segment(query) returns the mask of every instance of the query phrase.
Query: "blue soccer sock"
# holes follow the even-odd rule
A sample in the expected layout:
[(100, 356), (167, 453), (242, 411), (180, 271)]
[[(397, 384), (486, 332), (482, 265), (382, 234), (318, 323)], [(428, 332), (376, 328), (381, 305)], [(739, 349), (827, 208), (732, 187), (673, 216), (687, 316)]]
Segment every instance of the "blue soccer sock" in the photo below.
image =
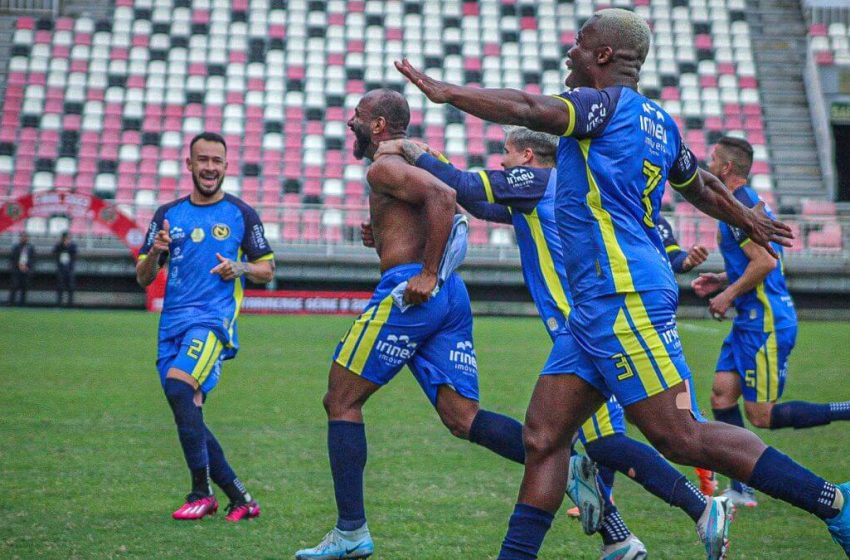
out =
[(613, 490), (614, 483), (615, 479), (616, 471), (609, 467), (604, 464), (600, 463), (591, 457), (592, 460), (597, 463), (598, 474), (598, 478), (609, 490), (609, 492)]
[(487, 448), (501, 456), (518, 463), (523, 464), (525, 459), (525, 454), (522, 433), (522, 424), (515, 419), (482, 409), (478, 411), (471, 425), (469, 432), (469, 441)]
[(840, 511), (833, 507), (837, 490), (834, 485), (817, 476), (774, 448), (768, 447), (757, 461), (747, 484), (775, 498), (780, 499), (807, 511), (823, 519), (834, 517)]
[(550, 528), (554, 515), (548, 512), (526, 504), (517, 503), (509, 522), (509, 526), (497, 560), (531, 560), (536, 559), (546, 533)]
[[(714, 419), (719, 422), (722, 422), (744, 428), (744, 423), (739, 406), (736, 403), (734, 406), (723, 409), (712, 409)], [(733, 479), (731, 479), (731, 488), (735, 491), (740, 492), (744, 492), (744, 487), (741, 482)]]
[(206, 438), (209, 463), (210, 477), (225, 493), (232, 503), (249, 502), (252, 498), (242, 482), (237, 476), (227, 461), (222, 448), (218, 441), (207, 426), (206, 428)]
[(203, 418), (200, 408), (194, 402), (194, 388), (183, 381), (167, 377), (164, 387), (165, 395), (171, 407), (177, 427), (179, 438), (187, 464), (192, 474), (192, 493), (206, 495), (211, 494), (209, 482), (209, 463)]
[(588, 443), (585, 448), (589, 457), (599, 464), (616, 470), (632, 478), (647, 490), (667, 503), (683, 510), (696, 522), (704, 511), (707, 504), (706, 499), (692, 483), (669, 463), (652, 447), (621, 434), (615, 434)]
[(839, 402), (829, 403), (830, 416), (830, 420), (834, 421), (839, 420), (843, 421), (846, 420), (850, 420), (850, 401), (846, 401), (844, 402)]
[[(791, 427), (798, 429), (824, 425), (830, 423), (832, 419), (831, 415), (830, 404), (813, 403), (801, 401), (791, 401), (776, 404), (771, 408), (770, 423), (770, 429), (777, 429)], [(833, 404), (840, 405), (846, 403), (835, 403)]]
[(328, 449), (338, 513), (337, 528), (343, 531), (352, 531), (361, 527), (366, 521), (363, 493), (363, 475), (367, 459), (367, 446), (364, 423), (331, 420), (328, 424)]
[(602, 524), (599, 530), (599, 532), (602, 537), (604, 545), (609, 545), (623, 541), (627, 539), (631, 533), (615, 505), (608, 504), (605, 510)]

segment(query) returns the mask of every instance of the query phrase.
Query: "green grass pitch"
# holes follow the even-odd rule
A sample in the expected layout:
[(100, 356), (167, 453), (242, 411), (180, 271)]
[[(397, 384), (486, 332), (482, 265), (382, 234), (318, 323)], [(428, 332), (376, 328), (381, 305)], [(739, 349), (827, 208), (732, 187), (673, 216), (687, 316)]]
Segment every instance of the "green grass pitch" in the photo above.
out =
[[(242, 349), (238, 358), (226, 364), (221, 382), (207, 403), (205, 418), (222, 443), (234, 468), (263, 505), (260, 519), (238, 524), (225, 524), (222, 514), (194, 523), (172, 521), (169, 514), (180, 505), (189, 483), (173, 424), (154, 369), (157, 316), (140, 312), (26, 311), (0, 311), (0, 558), (291, 558), (295, 549), (315, 544), (336, 520), (325, 442), (325, 417), (321, 404), (331, 352), (351, 321), (343, 317), (244, 317), (240, 320)], [(470, 443), (453, 438), (442, 426), (410, 375), (404, 372), (365, 406), (370, 458), (366, 470), (366, 504), (378, 559), (495, 558), (516, 496), (522, 469)], [(475, 328), (483, 407), (521, 417), (550, 343), (537, 319), (479, 318)], [(844, 557), (817, 518), (761, 495), (759, 508), (740, 512), (732, 528), (731, 559), (836, 559)], [(794, 354), (785, 399), (850, 400), (850, 324), (803, 323)], [(690, 520), (619, 475), (614, 496), (632, 530), (644, 541), (655, 559), (704, 559)], [(802, 431), (758, 432), (764, 438), (830, 480), (850, 480), (850, 423)], [(697, 380), (700, 404), (707, 409), (713, 365), (728, 324), (686, 321), (679, 327), (688, 358)], [(599, 537), (585, 537), (577, 524), (559, 512), (540, 558), (598, 558)]]

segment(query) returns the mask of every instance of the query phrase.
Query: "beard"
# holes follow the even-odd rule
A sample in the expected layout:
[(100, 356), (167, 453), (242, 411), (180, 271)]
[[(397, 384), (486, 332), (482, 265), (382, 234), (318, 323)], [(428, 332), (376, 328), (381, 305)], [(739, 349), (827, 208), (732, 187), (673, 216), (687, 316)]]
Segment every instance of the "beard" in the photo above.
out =
[(224, 176), (219, 177), (215, 183), (212, 187), (208, 187), (202, 184), (197, 175), (193, 173), (192, 177), (195, 189), (202, 195), (206, 197), (211, 197), (218, 193), (222, 186), (224, 178)]
[(371, 144), (371, 136), (356, 128), (351, 128), (355, 135), (355, 142), (353, 148), (353, 155), (358, 160), (362, 160), (365, 156)]

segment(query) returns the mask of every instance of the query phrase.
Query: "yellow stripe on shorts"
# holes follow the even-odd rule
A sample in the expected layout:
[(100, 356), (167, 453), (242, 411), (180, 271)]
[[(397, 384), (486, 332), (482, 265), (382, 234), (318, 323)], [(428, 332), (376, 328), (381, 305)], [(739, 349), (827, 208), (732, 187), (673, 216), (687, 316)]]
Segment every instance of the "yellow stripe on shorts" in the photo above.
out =
[(223, 348), (224, 347), (212, 331), (210, 331), (204, 343), (203, 349), (191, 374), (192, 377), (201, 385), (203, 384), (211, 372), (218, 359)]
[(360, 375), (372, 351), (376, 338), (386, 322), (392, 308), (393, 302), (392, 296), (387, 296), (379, 305), (373, 318), (365, 328), (361, 341), (354, 353), (354, 357), (348, 369), (354, 373)]
[(343, 346), (336, 360), (342, 366), (346, 368), (352, 353), (356, 347), (364, 328), (374, 316), (377, 310), (377, 306), (364, 310), (354, 322), (343, 340)]
[(668, 388), (676, 385), (682, 381), (681, 375), (667, 352), (666, 347), (647, 314), (643, 301), (638, 293), (630, 293), (625, 296), (626, 306), (633, 323), (648, 348), (651, 355), (661, 373), (664, 382)]
[(777, 342), (773, 310), (765, 291), (764, 281), (756, 287), (757, 298), (764, 308), (763, 323), (763, 331), (769, 335), (756, 356), (757, 402), (770, 402), (778, 399), (779, 387), (779, 371)]

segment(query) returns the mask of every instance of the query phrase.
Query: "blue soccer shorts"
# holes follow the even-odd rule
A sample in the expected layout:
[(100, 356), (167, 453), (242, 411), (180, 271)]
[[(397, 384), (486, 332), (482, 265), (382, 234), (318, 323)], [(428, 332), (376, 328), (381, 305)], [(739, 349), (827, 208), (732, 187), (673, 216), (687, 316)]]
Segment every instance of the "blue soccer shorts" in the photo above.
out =
[(771, 332), (743, 329), (734, 326), (723, 343), (716, 367), (716, 372), (736, 372), (740, 376), (742, 393), (746, 402), (772, 402), (780, 399), (783, 393), (787, 375), (789, 356), (795, 345), (797, 330), (796, 326), (786, 328)]
[(211, 329), (202, 327), (190, 328), (184, 335), (160, 340), (158, 347), (157, 368), (159, 372), (161, 382), (164, 386), (168, 369), (175, 368), (188, 374), (196, 380), (202, 392), (206, 394), (213, 390), (218, 383), (221, 373), (221, 367), (224, 357), (224, 345)]
[(541, 375), (576, 374), (598, 390), (607, 398), (614, 396), (621, 405), (625, 407), (660, 393), (690, 379), (691, 375), (683, 355), (675, 320), (675, 312), (679, 295), (669, 290), (656, 290), (640, 293), (617, 294), (594, 298), (575, 305), (569, 317), (569, 329), (556, 337), (553, 349)]
[(473, 344), (471, 307), (467, 290), (459, 274), (451, 274), (438, 293), (422, 305), (413, 306), (402, 312), (393, 303), (391, 292), (398, 284), (411, 278), (421, 272), (422, 264), (405, 264), (385, 271), (369, 303), (337, 346), (333, 358), (337, 364), (377, 385), (385, 385), (407, 364), (432, 404), (436, 404), (437, 390), (440, 385), (448, 385), (462, 396), (477, 401), (479, 396), (477, 363)]
[(617, 434), (624, 434), (626, 431), (623, 409), (615, 399), (611, 398), (589, 419), (583, 424), (578, 433), (578, 437), (584, 445), (599, 439)]

